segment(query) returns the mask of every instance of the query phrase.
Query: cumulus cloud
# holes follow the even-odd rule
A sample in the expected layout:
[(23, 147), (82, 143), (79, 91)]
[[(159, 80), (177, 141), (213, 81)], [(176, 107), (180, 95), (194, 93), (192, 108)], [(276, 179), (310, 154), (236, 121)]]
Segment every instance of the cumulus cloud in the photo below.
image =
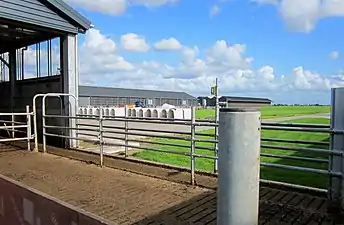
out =
[(164, 39), (163, 39), (159, 41), (154, 44), (154, 48), (157, 50), (168, 51), (180, 50), (182, 47), (182, 46), (178, 40), (174, 38), (170, 37), (172, 38)]
[(96, 0), (98, 1), (92, 0), (64, 0), (67, 2), (75, 6), (81, 7), (89, 11), (98, 12), (110, 15), (120, 15), (126, 12), (127, 8), (131, 6), (139, 5), (147, 7), (159, 7), (166, 4), (172, 4), (177, 2), (180, 0)]
[(145, 38), (136, 34), (132, 33), (128, 33), (121, 36), (121, 44), (124, 49), (128, 51), (137, 52), (145, 52), (149, 51), (150, 47), (149, 46), (146, 42)]
[(329, 58), (332, 59), (337, 59), (339, 56), (339, 52), (337, 51), (333, 51), (329, 53)]
[(287, 26), (290, 30), (299, 32), (303, 32), (307, 33), (312, 31), (315, 27), (319, 20), (324, 19), (329, 17), (333, 17), (344, 16), (344, 0), (309, 0), (305, 1), (295, 0), (275, 0), (277, 1), (269, 0), (255, 0), (255, 2), (262, 4), (275, 4), (279, 11)]
[[(313, 71), (300, 67), (294, 68), (283, 76), (278, 75), (273, 67), (268, 64), (257, 69), (253, 69), (251, 64), (254, 58), (245, 55), (247, 48), (245, 44), (230, 44), (223, 40), (216, 41), (212, 46), (210, 46), (200, 54), (201, 50), (196, 46), (184, 46), (181, 51), (182, 55), (179, 64), (173, 65), (169, 65), (162, 60), (158, 61), (154, 60), (139, 62), (131, 62), (123, 57), (117, 52), (116, 43), (111, 39), (100, 33), (99, 31), (93, 29), (87, 32), (85, 41), (80, 48), (80, 75), (81, 83), (88, 84), (97, 84), (101, 80), (103, 85), (105, 83), (112, 86), (131, 88), (143, 88), (163, 90), (176, 90), (185, 91), (196, 95), (201, 94), (209, 95), (209, 88), (214, 82), (215, 78), (219, 78), (221, 93), (236, 92), (267, 92), (271, 93), (284, 91), (288, 93), (292, 91), (323, 91), (327, 92), (329, 88), (344, 85), (344, 81), (339, 76), (335, 77), (327, 77)], [(107, 49), (100, 46), (113, 46)]]
[(98, 1), (92, 0), (64, 0), (71, 4), (75, 6), (81, 7), (89, 11), (98, 12), (99, 12), (110, 15), (119, 15), (123, 14), (126, 10), (127, 9), (128, 1), (126, 0), (96, 0)]

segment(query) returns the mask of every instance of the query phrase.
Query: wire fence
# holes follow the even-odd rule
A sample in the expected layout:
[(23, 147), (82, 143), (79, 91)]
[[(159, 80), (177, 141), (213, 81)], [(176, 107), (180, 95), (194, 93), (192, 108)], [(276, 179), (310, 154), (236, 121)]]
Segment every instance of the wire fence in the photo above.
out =
[[(215, 134), (215, 130), (218, 124), (211, 120), (196, 119), (195, 110), (193, 108), (191, 120), (182, 119), (152, 118), (141, 118), (125, 116), (106, 116), (102, 114), (89, 116), (81, 115), (70, 117), (55, 115), (45, 115), (44, 118), (69, 118), (77, 121), (77, 128), (59, 126), (45, 125), (45, 136), (62, 136), (53, 133), (55, 128), (77, 130), (77, 137), (65, 136), (63, 137), (79, 140), (78, 149), (87, 149), (100, 154), (100, 165), (104, 164), (104, 155), (113, 154), (134, 157), (146, 160), (183, 167), (190, 170), (190, 183), (195, 184), (195, 171), (202, 170), (216, 173), (217, 163), (217, 150), (218, 138)], [(330, 178), (334, 177), (341, 178), (342, 174), (331, 169), (330, 158), (334, 156), (343, 157), (343, 152), (338, 150), (329, 150), (330, 136), (338, 131), (331, 130), (328, 124), (275, 123), (263, 122), (261, 126), (262, 130), (261, 147), (261, 178), (263, 182), (277, 182), (284, 185), (297, 187), (301, 185), (322, 192), (327, 192)]]

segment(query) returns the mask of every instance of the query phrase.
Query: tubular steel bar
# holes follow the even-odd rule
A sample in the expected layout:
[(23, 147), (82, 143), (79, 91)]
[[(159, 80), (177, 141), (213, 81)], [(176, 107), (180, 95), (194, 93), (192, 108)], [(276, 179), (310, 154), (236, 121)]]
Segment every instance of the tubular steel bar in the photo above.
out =
[(244, 109), (220, 108), (219, 145), (219, 161), (217, 201), (217, 225), (227, 225), (231, 224), (240, 225), (258, 225), (259, 199), (259, 183), (260, 161), (260, 111), (257, 109)]
[[(76, 107), (75, 111), (76, 110), (77, 112), (77, 108), (78, 102), (77, 104), (77, 99), (73, 94), (61, 93), (46, 93), (48, 94), (44, 94), (42, 101), (42, 115), (43, 133), (43, 151), (45, 154), (46, 150), (46, 137), (45, 132), (46, 134), (46, 127), (45, 129), (46, 123), (45, 125), (46, 119), (46, 108), (45, 106), (46, 102), (46, 98), (49, 97), (58, 97), (60, 100), (61, 102), (61, 96), (66, 96), (71, 97), (75, 100), (76, 104), (75, 103)], [(36, 145), (37, 149), (38, 149), (38, 144), (37, 147)]]
[(273, 167), (278, 168), (292, 170), (300, 171), (305, 172), (309, 172), (318, 174), (329, 175), (333, 177), (342, 177), (343, 175), (343, 174), (339, 172), (335, 172), (326, 170), (316, 169), (303, 167), (286, 165), (281, 164), (267, 163), (262, 162), (262, 163), (259, 164), (262, 166)]
[(191, 142), (190, 155), (191, 155), (190, 159), (191, 177), (191, 184), (194, 185), (195, 183), (195, 155), (194, 157), (195, 151), (195, 126), (194, 126), (196, 114), (195, 116), (195, 107), (192, 107), (191, 112), (191, 127), (190, 125), (191, 131)]
[(287, 159), (303, 161), (314, 162), (325, 163), (329, 163), (329, 160), (327, 159), (311, 158), (306, 157), (290, 156), (279, 155), (271, 154), (261, 153), (260, 156), (274, 158)]
[(128, 120), (127, 122), (128, 114), (128, 108), (126, 104), (125, 106), (125, 117), (126, 121), (124, 122), (125, 138), (124, 136), (125, 140), (125, 157), (128, 157)]
[[(331, 128), (333, 131), (330, 136), (330, 143), (331, 141), (330, 149), (332, 150), (336, 149), (344, 153), (344, 119), (343, 115), (344, 111), (344, 88), (333, 88), (331, 91)], [(329, 190), (329, 196), (331, 207), (337, 210), (344, 210), (344, 176), (340, 177), (331, 177), (330, 181)], [(330, 155), (329, 159), (330, 161), (328, 169), (330, 171), (341, 173), (344, 174), (344, 159), (343, 155)]]
[(29, 152), (31, 149), (30, 141), (31, 139), (31, 118), (29, 105), (27, 105), (26, 108), (27, 118), (26, 116), (27, 128), (27, 146)]
[(99, 120), (99, 140), (100, 156), (100, 165), (102, 168), (104, 164), (104, 160), (103, 156), (104, 152), (103, 153), (104, 148), (103, 143), (103, 126), (102, 128), (103, 124), (103, 110), (101, 107), (100, 111)]

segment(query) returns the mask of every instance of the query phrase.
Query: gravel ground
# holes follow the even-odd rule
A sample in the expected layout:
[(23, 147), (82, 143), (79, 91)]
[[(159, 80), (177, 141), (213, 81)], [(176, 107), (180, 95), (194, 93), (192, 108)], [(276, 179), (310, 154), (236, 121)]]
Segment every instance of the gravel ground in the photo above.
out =
[[(115, 222), (119, 224), (216, 224), (216, 190), (190, 186), (175, 182), (168, 181), (175, 172), (166, 173), (165, 180), (142, 175), (132, 172), (126, 172), (120, 169), (106, 168), (100, 168), (94, 165), (49, 154), (33, 153), (6, 146), (0, 144), (0, 173), (64, 201)], [(326, 212), (327, 203), (325, 198), (318, 197), (282, 190), (260, 187), (260, 224), (324, 224), (338, 224)], [(149, 171), (168, 170), (157, 167), (129, 163), (125, 166), (139, 167), (140, 173), (148, 173)], [(61, 149), (67, 157), (70, 151)], [(120, 161), (115, 161), (114, 164), (121, 168)], [(85, 152), (78, 157), (85, 157)], [(212, 178), (207, 181), (211, 182)]]

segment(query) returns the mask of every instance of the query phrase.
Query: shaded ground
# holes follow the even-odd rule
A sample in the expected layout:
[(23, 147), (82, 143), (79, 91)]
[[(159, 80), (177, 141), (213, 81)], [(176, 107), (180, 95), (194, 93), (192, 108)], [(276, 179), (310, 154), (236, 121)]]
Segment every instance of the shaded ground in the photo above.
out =
[[(105, 159), (106, 164), (132, 171), (128, 172), (117, 169), (103, 168), (50, 154), (33, 153), (21, 150), (17, 148), (0, 145), (0, 173), (62, 200), (120, 224), (216, 224), (216, 191), (210, 189), (190, 186), (166, 180), (173, 180), (173, 175), (180, 178), (188, 178), (185, 172), (126, 161), (117, 159)], [(279, 190), (265, 187), (261, 187), (260, 192), (261, 201), (260, 208), (260, 224), (335, 224), (331, 218), (326, 214), (326, 199), (298, 193)], [(81, 159), (90, 162), (94, 160), (93, 155), (66, 150), (49, 148), (50, 153), (59, 154)], [(137, 174), (134, 170), (139, 170), (142, 174), (157, 173), (161, 176), (165, 175), (165, 180)], [(214, 183), (217, 179), (214, 177), (199, 179), (200, 182)]]

